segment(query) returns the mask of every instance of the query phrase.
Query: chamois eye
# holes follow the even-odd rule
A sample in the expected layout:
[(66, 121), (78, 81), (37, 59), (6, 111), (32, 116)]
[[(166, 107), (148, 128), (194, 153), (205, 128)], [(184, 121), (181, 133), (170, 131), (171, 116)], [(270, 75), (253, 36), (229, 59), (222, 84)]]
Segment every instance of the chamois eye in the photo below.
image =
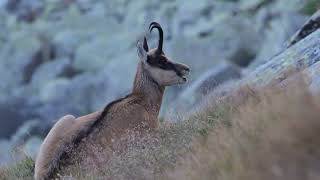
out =
[(167, 64), (167, 60), (161, 60), (160, 63), (164, 68)]
[(147, 59), (147, 63), (152, 64), (152, 62), (148, 54)]
[(167, 59), (164, 58), (160, 60), (161, 62), (165, 64), (166, 63), (168, 62)]

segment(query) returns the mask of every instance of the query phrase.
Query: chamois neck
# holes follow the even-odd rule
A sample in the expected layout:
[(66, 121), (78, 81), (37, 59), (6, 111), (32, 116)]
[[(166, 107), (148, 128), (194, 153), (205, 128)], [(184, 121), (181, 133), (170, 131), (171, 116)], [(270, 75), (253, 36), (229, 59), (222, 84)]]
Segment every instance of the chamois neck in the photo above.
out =
[(161, 86), (151, 78), (149, 74), (143, 67), (144, 64), (141, 62), (139, 62), (134, 82), (132, 94), (137, 94), (141, 96), (142, 96), (143, 101), (143, 105), (144, 105), (147, 111), (148, 111), (157, 117), (158, 117), (159, 112), (161, 107), (162, 100), (165, 88), (164, 86)]

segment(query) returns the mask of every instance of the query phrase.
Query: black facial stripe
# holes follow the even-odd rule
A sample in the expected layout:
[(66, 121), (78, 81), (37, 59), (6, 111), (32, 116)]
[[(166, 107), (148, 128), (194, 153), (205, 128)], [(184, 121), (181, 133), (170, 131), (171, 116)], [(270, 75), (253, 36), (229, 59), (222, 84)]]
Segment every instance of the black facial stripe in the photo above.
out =
[(158, 68), (165, 70), (171, 70), (175, 71), (175, 72), (178, 76), (182, 76), (181, 72), (176, 68), (176, 65), (170, 62), (161, 60), (159, 61), (153, 61), (149, 59), (151, 58), (148, 58), (147, 62), (150, 66)]

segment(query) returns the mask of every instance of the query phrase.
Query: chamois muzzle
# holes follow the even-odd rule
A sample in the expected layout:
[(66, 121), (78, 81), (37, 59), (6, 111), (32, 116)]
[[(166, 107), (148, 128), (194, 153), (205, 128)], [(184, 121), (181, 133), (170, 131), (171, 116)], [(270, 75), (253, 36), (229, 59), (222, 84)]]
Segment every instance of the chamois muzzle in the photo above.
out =
[(187, 80), (187, 76), (188, 76), (190, 72), (190, 68), (187, 65), (179, 63), (176, 63), (174, 64), (175, 70), (178, 76), (182, 78), (183, 82), (186, 82)]

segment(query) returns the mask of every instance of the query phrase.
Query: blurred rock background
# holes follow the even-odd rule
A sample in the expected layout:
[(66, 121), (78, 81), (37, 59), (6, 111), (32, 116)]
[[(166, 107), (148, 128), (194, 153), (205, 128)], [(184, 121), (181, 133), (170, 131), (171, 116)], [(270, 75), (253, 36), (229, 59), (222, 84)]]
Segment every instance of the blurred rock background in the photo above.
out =
[[(66, 114), (78, 116), (103, 108), (107, 103), (130, 92), (138, 59), (135, 47), (136, 41), (147, 33), (148, 24), (152, 21), (158, 21), (163, 26), (165, 35), (164, 49), (167, 55), (174, 60), (188, 64), (192, 70), (190, 81), (187, 85), (171, 87), (167, 90), (161, 116), (166, 119), (188, 110), (218, 86), (239, 79), (284, 49), (286, 42), (303, 24), (306, 20), (319, 6), (318, 0), (194, 0), (187, 1), (179, 0), (63, 0), (0, 0), (0, 123), (0, 166), (12, 160), (15, 151), (21, 151), (32, 156), (36, 153), (42, 139), (57, 119)], [(152, 46), (156, 46), (157, 33), (147, 36)]]

